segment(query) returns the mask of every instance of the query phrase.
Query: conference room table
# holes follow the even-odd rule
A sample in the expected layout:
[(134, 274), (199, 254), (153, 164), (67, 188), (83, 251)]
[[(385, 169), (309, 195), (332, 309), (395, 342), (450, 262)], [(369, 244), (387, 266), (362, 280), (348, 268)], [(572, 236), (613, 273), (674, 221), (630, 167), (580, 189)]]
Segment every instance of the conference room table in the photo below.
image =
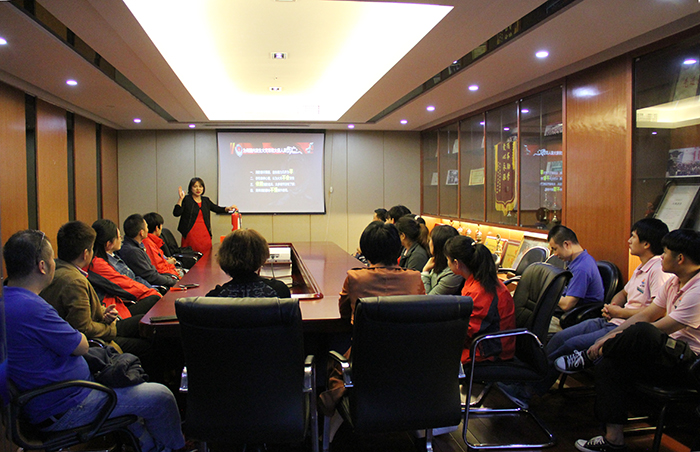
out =
[[(349, 269), (364, 266), (361, 262), (332, 242), (295, 242), (293, 243), (271, 243), (270, 246), (290, 246), (292, 251), (293, 285), (290, 289), (293, 298), (299, 299), (303, 324), (305, 332), (341, 332), (350, 330), (349, 319), (341, 319), (338, 307), (339, 294)], [(179, 325), (175, 317), (175, 300), (179, 298), (204, 296), (217, 285), (224, 284), (231, 278), (220, 269), (216, 257), (220, 244), (215, 244), (211, 251), (204, 254), (182, 279), (153, 306), (143, 317), (139, 325), (141, 334), (147, 337), (180, 337)], [(198, 287), (179, 290), (181, 285), (198, 284)]]

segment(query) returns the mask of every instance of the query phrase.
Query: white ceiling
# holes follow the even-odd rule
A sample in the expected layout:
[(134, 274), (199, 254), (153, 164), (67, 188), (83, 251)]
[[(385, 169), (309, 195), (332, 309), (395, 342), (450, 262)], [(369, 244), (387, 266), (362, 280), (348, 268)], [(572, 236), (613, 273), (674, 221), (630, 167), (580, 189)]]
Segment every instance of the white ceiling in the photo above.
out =
[[(177, 120), (169, 123), (78, 55), (51, 34), (8, 3), (0, 1), (0, 36), (8, 40), (8, 45), (0, 47), (0, 80), (76, 113), (118, 129), (183, 129), (193, 122), (200, 128), (225, 127), (265, 127), (343, 129), (352, 122), (358, 130), (422, 130), (495, 103), (618, 55), (700, 24), (700, 3), (696, 0), (580, 0), (551, 19), (497, 50), (374, 124), (366, 123), (374, 116), (463, 56), (540, 5), (543, 0), (447, 0), (410, 2), (453, 6), (452, 11), (336, 121), (314, 122), (268, 121), (210, 121), (156, 48), (122, 0), (39, 0), (40, 4), (100, 54), (130, 81)], [(334, 43), (318, 37), (314, 52), (332, 53)], [(291, 7), (284, 15), (292, 23), (307, 24), (307, 16), (296, 15)], [(269, 43), (246, 42), (258, 53), (270, 54)], [(537, 60), (533, 54), (544, 47), (551, 53), (546, 60)], [(69, 87), (64, 83), (69, 77), (79, 81), (78, 87)], [(466, 89), (471, 83), (481, 86), (475, 93)], [(261, 9), (273, 0), (247, 0), (261, 3)], [(435, 104), (436, 111), (429, 113), (424, 107)], [(134, 117), (142, 118), (141, 124), (133, 124)], [(400, 119), (407, 119), (409, 124), (401, 125)]]

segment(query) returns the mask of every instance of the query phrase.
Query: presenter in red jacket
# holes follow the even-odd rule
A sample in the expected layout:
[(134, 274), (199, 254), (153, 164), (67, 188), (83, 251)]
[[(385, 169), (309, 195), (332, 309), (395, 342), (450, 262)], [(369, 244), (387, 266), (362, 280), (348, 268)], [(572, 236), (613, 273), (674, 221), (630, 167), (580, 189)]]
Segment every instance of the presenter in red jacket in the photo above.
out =
[(178, 189), (179, 198), (173, 210), (173, 215), (180, 218), (178, 230), (182, 235), (182, 247), (190, 247), (194, 250), (203, 253), (209, 251), (212, 247), (212, 237), (210, 215), (211, 211), (222, 214), (238, 209), (235, 205), (224, 207), (219, 206), (203, 195), (205, 191), (205, 183), (200, 177), (195, 177), (190, 180), (187, 194), (183, 191), (181, 185)]

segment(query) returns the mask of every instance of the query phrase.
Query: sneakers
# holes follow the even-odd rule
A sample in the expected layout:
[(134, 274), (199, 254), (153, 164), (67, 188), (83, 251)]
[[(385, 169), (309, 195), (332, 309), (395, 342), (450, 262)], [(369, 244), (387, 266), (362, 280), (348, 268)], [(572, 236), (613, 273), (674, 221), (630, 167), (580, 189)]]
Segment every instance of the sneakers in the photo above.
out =
[(581, 439), (576, 441), (575, 446), (579, 451), (586, 452), (621, 452), (626, 450), (626, 445), (614, 445), (606, 440), (603, 436), (597, 436), (587, 441)]
[(591, 367), (593, 363), (587, 355), (586, 351), (575, 351), (571, 354), (562, 356), (556, 359), (554, 364), (557, 370), (563, 373), (572, 374), (583, 370), (586, 368)]
[(517, 384), (505, 384), (498, 381), (497, 385), (500, 391), (511, 401), (519, 407), (526, 410), (529, 408), (529, 401), (531, 398), (531, 393), (525, 385)]

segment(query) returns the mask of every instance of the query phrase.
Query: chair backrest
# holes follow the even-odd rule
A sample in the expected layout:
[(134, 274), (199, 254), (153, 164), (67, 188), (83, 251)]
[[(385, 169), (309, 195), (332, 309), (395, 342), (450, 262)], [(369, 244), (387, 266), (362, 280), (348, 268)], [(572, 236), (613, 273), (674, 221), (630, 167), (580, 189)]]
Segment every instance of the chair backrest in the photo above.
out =
[(615, 294), (619, 291), (618, 289), (621, 282), (621, 272), (615, 264), (611, 262), (602, 260), (603, 261), (597, 261), (597, 266), (603, 281), (604, 295), (604, 303), (609, 304)]
[(196, 439), (230, 444), (251, 443), (282, 443), (302, 441), (305, 433), (304, 370), (304, 352), (301, 317), (298, 300), (270, 298), (228, 298), (194, 297), (175, 300), (175, 306), (180, 326), (188, 378), (186, 433)]
[(546, 342), (547, 334), (552, 315), (557, 305), (563, 290), (571, 276), (570, 272), (545, 263), (534, 263), (526, 269), (520, 280), (513, 296), (515, 307), (516, 327), (521, 328), (526, 328), (535, 334), (542, 342)]
[(566, 266), (566, 262), (561, 259), (557, 256), (553, 254), (552, 254), (545, 262), (558, 268), (564, 269)]
[(515, 275), (522, 275), (527, 267), (534, 263), (543, 262), (547, 259), (548, 255), (548, 250), (543, 247), (536, 246), (531, 248), (524, 254), (515, 270)]
[(443, 295), (424, 295), (420, 296), (390, 296), (359, 299), (355, 310), (352, 351), (351, 356), (353, 388), (348, 390), (348, 403), (355, 431), (362, 433), (385, 431), (412, 430), (458, 425), (461, 418), (461, 408), (459, 382), (459, 369), (462, 350), (464, 346), (473, 303), (470, 297)]

